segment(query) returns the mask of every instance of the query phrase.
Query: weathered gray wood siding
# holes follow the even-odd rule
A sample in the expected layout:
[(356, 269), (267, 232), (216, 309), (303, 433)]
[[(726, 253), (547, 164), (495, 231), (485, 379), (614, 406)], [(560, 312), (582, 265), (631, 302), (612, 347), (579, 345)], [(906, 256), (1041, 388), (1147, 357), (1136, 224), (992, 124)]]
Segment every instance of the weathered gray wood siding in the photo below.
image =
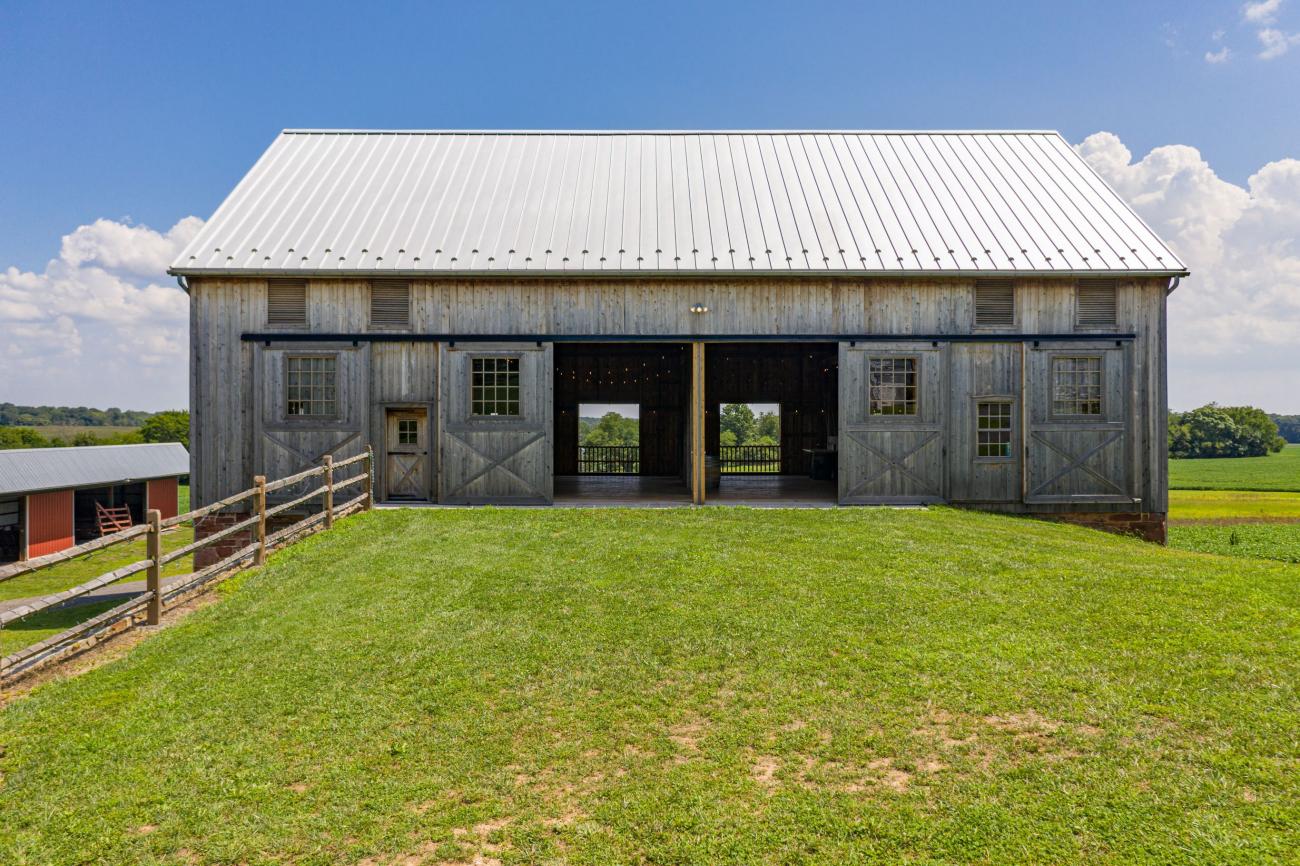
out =
[[(666, 335), (787, 334), (972, 335), (974, 282), (962, 279), (733, 279), (695, 280), (582, 278), (571, 280), (425, 280), (412, 283), (410, 330), (414, 333), (536, 335)], [(254, 345), (240, 340), (241, 333), (275, 331), (267, 323), (265, 280), (196, 278), (191, 281), (191, 375), (193, 495), (196, 506), (248, 486), (257, 466)], [(1115, 331), (1136, 333), (1138, 339), (1123, 346), (1122, 400), (1128, 409), (1124, 446), (1127, 485), (1148, 511), (1166, 510), (1165, 279), (1120, 280)], [(436, 343), (368, 343), (365, 443), (382, 447), (382, 408), (392, 404), (426, 406), (432, 419), (443, 416), (435, 383), (442, 377)], [(350, 279), (313, 279), (308, 281), (306, 332), (358, 334), (370, 331), (368, 282)], [(1075, 291), (1072, 279), (1017, 280), (1017, 333), (1075, 334)], [(1033, 510), (1070, 510), (1079, 503), (1041, 501)], [(431, 426), (433, 452), (443, 451), (437, 427)], [(1085, 507), (1120, 510), (1118, 503), (1095, 502)], [(688, 312), (698, 302), (711, 310), (702, 316)], [(439, 467), (432, 467), (431, 484), (440, 488)], [(1056, 351), (1061, 344), (1042, 344), (1037, 351)], [(945, 380), (940, 390), (960, 386)], [(1106, 332), (1083, 335), (1103, 340)]]

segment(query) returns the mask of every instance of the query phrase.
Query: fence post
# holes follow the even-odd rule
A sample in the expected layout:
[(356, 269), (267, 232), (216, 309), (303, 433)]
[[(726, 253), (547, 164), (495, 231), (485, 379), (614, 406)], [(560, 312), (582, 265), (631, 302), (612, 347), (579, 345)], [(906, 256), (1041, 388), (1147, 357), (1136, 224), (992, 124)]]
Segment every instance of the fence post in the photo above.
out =
[(327, 530), (333, 527), (334, 518), (333, 497), (333, 457), (327, 454), (322, 458), (324, 483), (325, 489), (324, 495), (325, 521), (324, 525)]
[(366, 451), (366, 457), (365, 464), (367, 477), (363, 509), (368, 511), (372, 509), (374, 502), (374, 479), (373, 456), (374, 456), (373, 447), (368, 445)]
[(257, 490), (255, 498), (255, 505), (259, 518), (257, 525), (257, 541), (258, 545), (255, 562), (258, 567), (265, 564), (267, 551), (266, 546), (266, 478), (263, 474), (254, 477), (254, 483)]
[(150, 561), (146, 576), (146, 590), (148, 595), (147, 624), (153, 627), (160, 624), (162, 608), (161, 569), (161, 515), (159, 509), (148, 509), (147, 514), (147, 557)]

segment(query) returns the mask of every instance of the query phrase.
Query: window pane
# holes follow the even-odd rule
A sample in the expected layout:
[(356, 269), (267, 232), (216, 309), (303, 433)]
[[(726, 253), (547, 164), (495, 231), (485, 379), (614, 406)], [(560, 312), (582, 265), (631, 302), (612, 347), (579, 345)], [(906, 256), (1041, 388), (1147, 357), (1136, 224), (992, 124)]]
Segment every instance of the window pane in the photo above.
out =
[(1053, 393), (1053, 414), (1065, 416), (1100, 416), (1102, 412), (1101, 400), (1102, 384), (1101, 357), (1058, 357), (1053, 359), (1052, 377)]
[(916, 415), (918, 411), (917, 358), (869, 358), (869, 415)]
[(520, 412), (519, 375), (519, 357), (477, 357), (471, 359), (470, 392), (471, 414), (475, 416), (518, 416)]
[(336, 414), (336, 359), (331, 357), (291, 357), (286, 357), (286, 413), (292, 416), (332, 416)]
[(1012, 415), (1010, 401), (988, 401), (977, 403), (977, 423), (976, 456), (983, 458), (1010, 458), (1012, 454)]

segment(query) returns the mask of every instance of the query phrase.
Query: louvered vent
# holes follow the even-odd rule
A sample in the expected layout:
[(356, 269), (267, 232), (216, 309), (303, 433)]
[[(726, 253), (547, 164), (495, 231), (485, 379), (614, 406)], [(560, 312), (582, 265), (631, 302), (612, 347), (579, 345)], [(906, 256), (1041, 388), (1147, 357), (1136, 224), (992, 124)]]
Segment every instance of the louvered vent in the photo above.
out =
[(270, 280), (268, 288), (268, 324), (282, 326), (302, 326), (306, 324), (306, 282), (301, 280)]
[(1011, 280), (984, 280), (976, 282), (975, 295), (975, 327), (1013, 327), (1015, 323), (1014, 288)]
[(1117, 281), (1110, 279), (1088, 279), (1079, 281), (1077, 288), (1077, 326), (1081, 328), (1102, 328), (1115, 326), (1117, 322), (1116, 301)]
[(403, 280), (376, 280), (371, 282), (371, 325), (377, 327), (404, 327), (410, 324), (410, 282)]

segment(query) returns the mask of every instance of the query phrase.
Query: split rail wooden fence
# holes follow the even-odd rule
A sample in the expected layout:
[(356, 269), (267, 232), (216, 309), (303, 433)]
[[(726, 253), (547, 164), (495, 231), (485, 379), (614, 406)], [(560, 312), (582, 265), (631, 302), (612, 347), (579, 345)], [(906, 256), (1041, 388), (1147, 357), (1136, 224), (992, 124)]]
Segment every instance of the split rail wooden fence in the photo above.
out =
[[(146, 522), (56, 553), (21, 562), (0, 565), (0, 581), (9, 580), (145, 537), (146, 558), (104, 573), (71, 588), (40, 597), (0, 613), (0, 629), (38, 613), (52, 609), (134, 575), (145, 573), (145, 590), (114, 607), (0, 659), (0, 685), (7, 684), (81, 652), (139, 624), (158, 625), (164, 611), (190, 599), (236, 571), (250, 565), (263, 565), (270, 550), (293, 543), (312, 529), (330, 529), (338, 519), (373, 506), (373, 451), (335, 462), (327, 454), (320, 465), (269, 483), (262, 475), (254, 478), (254, 486), (210, 505), (164, 520), (157, 509), (148, 510)], [(210, 564), (165, 584), (161, 574), (167, 565), (239, 534), (249, 533), (254, 540)], [(187, 523), (194, 526), (196, 537), (205, 522), (236, 506), (239, 519), (187, 544), (163, 553), (162, 534)], [(278, 515), (313, 506), (315, 500), (320, 509), (268, 535), (268, 521)], [(362, 493), (336, 504), (336, 494), (361, 484)], [(318, 479), (321, 483), (304, 493), (294, 489)], [(293, 497), (268, 505), (268, 498)]]

